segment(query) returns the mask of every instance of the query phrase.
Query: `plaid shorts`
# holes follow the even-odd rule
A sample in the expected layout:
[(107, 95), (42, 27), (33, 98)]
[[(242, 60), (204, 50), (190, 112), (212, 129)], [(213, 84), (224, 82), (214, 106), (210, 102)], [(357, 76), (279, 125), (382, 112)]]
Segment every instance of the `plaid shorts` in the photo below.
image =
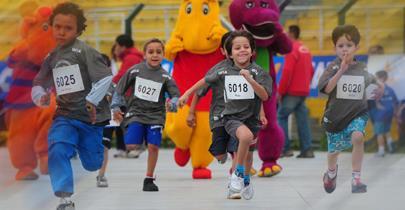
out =
[(364, 135), (368, 117), (368, 115), (363, 115), (361, 116), (356, 118), (352, 121), (350, 123), (345, 129), (337, 133), (334, 133), (326, 132), (328, 143), (328, 152), (330, 153), (339, 152), (347, 149), (352, 147), (351, 136), (354, 131), (358, 131), (363, 133)]

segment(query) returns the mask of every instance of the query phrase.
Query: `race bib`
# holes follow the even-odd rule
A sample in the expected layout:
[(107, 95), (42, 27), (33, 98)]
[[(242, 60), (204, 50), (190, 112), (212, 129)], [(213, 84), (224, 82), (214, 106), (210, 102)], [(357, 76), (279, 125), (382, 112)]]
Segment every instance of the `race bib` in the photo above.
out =
[(150, 80), (145, 79), (138, 77), (136, 77), (135, 87), (134, 94), (137, 97), (144, 100), (154, 102), (158, 102), (160, 94), (161, 89), (162, 87), (162, 83), (160, 83)]
[(225, 88), (226, 98), (229, 100), (239, 100), (250, 99), (254, 99), (254, 91), (252, 87), (245, 78), (241, 75), (229, 75), (225, 76)]
[(362, 76), (357, 76), (343, 75), (339, 80), (337, 84), (337, 94), (336, 98), (340, 99), (361, 100), (363, 99), (364, 94), (365, 84), (364, 77)]
[(70, 93), (78, 92), (84, 90), (84, 87), (82, 77), (80, 71), (79, 64), (67, 66), (55, 68), (53, 70), (53, 75), (54, 83), (56, 88), (56, 92), (58, 96)]

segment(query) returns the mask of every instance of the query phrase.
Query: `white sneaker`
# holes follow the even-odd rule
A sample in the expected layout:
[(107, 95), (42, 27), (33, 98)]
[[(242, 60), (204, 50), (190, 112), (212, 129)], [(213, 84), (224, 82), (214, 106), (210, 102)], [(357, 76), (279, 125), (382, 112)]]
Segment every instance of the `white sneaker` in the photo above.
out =
[(249, 185), (243, 188), (241, 192), (241, 195), (243, 199), (248, 200), (252, 199), (254, 195), (254, 192), (252, 184), (249, 184)]
[(241, 199), (241, 195), (240, 192), (236, 192), (230, 189), (230, 183), (231, 177), (228, 178), (227, 193), (227, 199)]
[(75, 210), (75, 205), (72, 201), (68, 200), (66, 200), (63, 198), (61, 198), (60, 203), (57, 208), (57, 210)]
[(244, 186), (244, 179), (242, 177), (238, 177), (235, 173), (236, 172), (232, 173), (230, 180), (230, 182), (229, 186), (230, 190), (234, 192), (237, 192), (240, 193)]
[(108, 187), (108, 182), (105, 176), (97, 176), (97, 187), (103, 188)]

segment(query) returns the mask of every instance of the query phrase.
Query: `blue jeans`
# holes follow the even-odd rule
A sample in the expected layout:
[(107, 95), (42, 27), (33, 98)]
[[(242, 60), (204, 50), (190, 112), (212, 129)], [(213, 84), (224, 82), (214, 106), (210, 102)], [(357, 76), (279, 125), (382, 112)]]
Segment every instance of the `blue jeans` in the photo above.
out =
[(103, 155), (104, 149), (102, 142), (103, 127), (88, 124), (81, 121), (60, 116), (55, 118), (49, 131), (48, 137), (49, 157), (48, 161), (50, 178), (53, 190), (56, 196), (61, 197), (73, 194), (73, 174), (70, 159), (78, 152), (82, 165), (87, 171), (95, 171), (101, 168), (104, 157)]
[(284, 152), (290, 150), (290, 140), (288, 137), (288, 118), (290, 114), (294, 112), (296, 118), (300, 147), (301, 152), (304, 152), (312, 148), (312, 139), (308, 119), (308, 110), (305, 104), (305, 96), (297, 96), (285, 95), (282, 99), (281, 104), (278, 109), (278, 121), (280, 125), (284, 130), (285, 136)]

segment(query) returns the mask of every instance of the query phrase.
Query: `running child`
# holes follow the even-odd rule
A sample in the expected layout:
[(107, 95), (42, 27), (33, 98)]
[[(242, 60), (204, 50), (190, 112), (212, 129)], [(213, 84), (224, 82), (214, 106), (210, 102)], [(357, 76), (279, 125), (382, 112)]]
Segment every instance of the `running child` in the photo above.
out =
[(399, 102), (396, 95), (394, 91), (391, 87), (386, 84), (388, 78), (388, 74), (385, 70), (380, 71), (376, 72), (376, 76), (378, 81), (384, 84), (384, 93), (381, 99), (375, 101), (374, 105), (369, 111), (371, 120), (373, 124), (374, 134), (377, 135), (378, 148), (378, 152), (375, 154), (379, 157), (384, 157), (385, 153), (385, 144), (387, 144), (388, 150), (389, 153), (393, 153), (394, 149), (393, 146), (393, 142), (390, 133), (392, 121), (398, 110)]
[[(168, 93), (171, 99), (169, 103), (171, 111), (175, 111), (177, 100), (180, 94), (175, 82), (172, 78), (161, 66), (164, 54), (164, 44), (158, 39), (150, 39), (144, 46), (144, 57), (145, 61), (132, 67), (126, 72), (117, 85), (113, 98), (111, 107), (113, 110), (113, 119), (123, 123), (123, 127), (127, 127), (124, 139), (128, 150), (134, 150), (140, 147), (143, 143), (144, 139), (147, 141), (148, 155), (147, 171), (143, 186), (143, 191), (159, 191), (158, 187), (154, 182), (154, 173), (158, 157), (158, 153), (162, 138), (162, 131), (165, 120), (166, 113), (165, 104), (165, 93)], [(127, 104), (123, 103), (122, 99), (126, 92), (132, 86), (134, 91), (127, 100)], [(125, 106), (128, 111), (125, 115), (120, 108), (121, 106)]]
[(259, 115), (262, 101), (267, 100), (272, 91), (271, 88), (272, 81), (269, 75), (264, 72), (260, 67), (251, 62), (252, 56), (255, 49), (255, 42), (251, 34), (245, 31), (234, 31), (229, 36), (225, 44), (228, 55), (232, 62), (230, 62), (222, 68), (217, 71), (207, 75), (188, 90), (185, 93), (179, 100), (180, 107), (185, 104), (189, 96), (199, 89), (207, 84), (212, 85), (220, 85), (224, 87), (225, 93), (225, 106), (222, 112), (224, 126), (227, 133), (232, 137), (238, 140), (237, 164), (236, 169), (232, 174), (230, 179), (229, 188), (233, 193), (239, 193), (243, 190), (248, 192), (253, 190), (250, 180), (245, 180), (248, 176), (250, 171), (245, 170), (245, 165), (249, 165), (247, 162), (249, 147), (253, 142), (260, 128)]
[(51, 88), (55, 88), (57, 96), (57, 108), (53, 122), (48, 134), (49, 148), (49, 173), (54, 194), (61, 199), (57, 210), (74, 209), (74, 205), (70, 198), (74, 191), (73, 173), (70, 159), (78, 153), (84, 168), (89, 171), (96, 171), (101, 167), (103, 160), (103, 149), (102, 140), (103, 128), (108, 122), (110, 118), (110, 112), (105, 95), (110, 86), (112, 78), (111, 72), (101, 54), (94, 49), (78, 39), (86, 27), (83, 11), (77, 4), (66, 2), (57, 5), (49, 19), (53, 30), (53, 35), (57, 42), (57, 46), (45, 60), (33, 83), (32, 98), (37, 106), (46, 106), (50, 102), (49, 93)]
[(328, 101), (326, 106), (322, 124), (326, 131), (328, 142), (328, 169), (323, 178), (324, 188), (327, 193), (331, 193), (336, 189), (337, 169), (337, 161), (339, 152), (349, 148), (353, 145), (352, 156), (352, 193), (365, 193), (368, 187), (360, 181), (362, 163), (364, 152), (364, 140), (365, 127), (368, 119), (365, 89), (372, 83), (376, 83), (380, 87), (374, 92), (377, 99), (381, 94), (382, 85), (376, 81), (374, 76), (367, 72), (366, 64), (357, 61), (354, 56), (359, 47), (360, 38), (360, 34), (357, 28), (352, 25), (343, 25), (335, 28), (332, 33), (332, 39), (334, 44), (337, 57), (327, 68), (320, 78), (318, 86), (319, 90), (328, 95)]

